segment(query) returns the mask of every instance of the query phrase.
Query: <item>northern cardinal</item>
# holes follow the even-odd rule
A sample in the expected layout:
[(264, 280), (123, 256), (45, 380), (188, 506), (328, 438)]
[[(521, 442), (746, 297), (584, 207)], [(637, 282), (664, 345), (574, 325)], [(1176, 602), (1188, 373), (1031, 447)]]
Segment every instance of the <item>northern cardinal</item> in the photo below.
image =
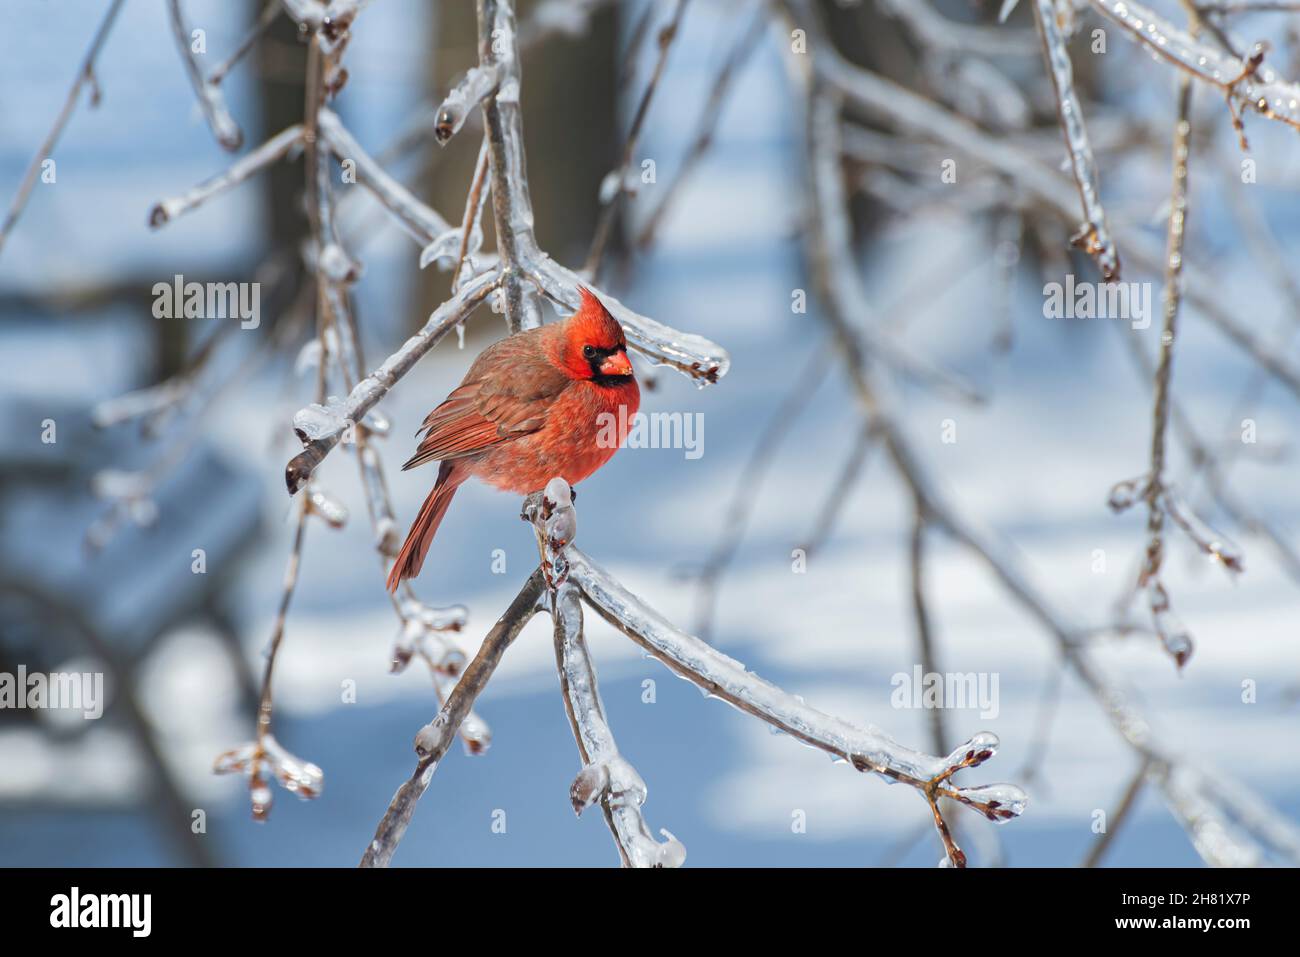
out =
[(590, 475), (608, 461), (623, 443), (631, 419), (639, 407), (639, 390), (627, 353), (623, 329), (594, 295), (582, 287), (579, 309), (567, 319), (510, 336), (486, 348), (473, 363), (462, 382), (422, 423), (423, 439), (403, 471), (437, 459), (441, 461), (437, 480), (408, 533), (386, 583), (392, 593), (403, 580), (419, 574), (431, 543), (458, 487), (471, 476), (508, 491), (524, 495), (542, 489), (552, 477), (561, 476), (572, 486)]

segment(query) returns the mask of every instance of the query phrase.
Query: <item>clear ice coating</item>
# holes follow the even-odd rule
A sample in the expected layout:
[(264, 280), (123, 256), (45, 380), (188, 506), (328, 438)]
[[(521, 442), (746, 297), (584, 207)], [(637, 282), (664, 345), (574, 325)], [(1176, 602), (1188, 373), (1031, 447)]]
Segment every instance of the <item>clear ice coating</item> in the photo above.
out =
[(600, 612), (653, 651), (658, 659), (675, 664), (674, 672), (692, 675), (694, 683), (716, 689), (716, 695), (734, 706), (758, 715), (813, 746), (849, 757), (856, 766), (888, 769), (913, 779), (930, 780), (950, 769), (944, 759), (907, 749), (872, 726), (860, 727), (818, 710), (745, 669), (742, 664), (695, 637), (684, 633), (602, 571), (575, 547), (568, 548), (571, 577)]
[(421, 757), (445, 751), (446, 746), (453, 731), (450, 726), (445, 710), (440, 712), (432, 721), (421, 728), (415, 737), (414, 749)]
[(978, 811), (991, 821), (1002, 824), (1022, 814), (1028, 802), (1028, 798), (1024, 791), (1015, 785), (1005, 784), (994, 784), (967, 788), (956, 788), (957, 799)]
[(946, 769), (962, 767), (976, 767), (995, 755), (1000, 745), (998, 737), (990, 732), (979, 732), (954, 750), (945, 759)]
[(461, 81), (455, 85), (442, 102), (437, 112), (435, 127), (435, 136), (440, 145), (445, 145), (461, 128), (467, 117), (483, 98), (489, 94), (498, 82), (499, 68), (494, 64), (476, 66), (469, 70)]
[(608, 767), (603, 763), (586, 765), (575, 778), (570, 787), (570, 799), (575, 813), (580, 815), (582, 811), (596, 803), (609, 790), (610, 778)]
[(257, 820), (265, 820), (273, 800), (267, 777), (272, 776), (288, 791), (305, 800), (319, 796), (323, 787), (323, 772), (319, 767), (287, 752), (268, 732), (261, 739), (222, 753), (214, 761), (214, 772), (218, 774), (238, 773), (248, 777), (253, 815)]
[(1154, 56), (1174, 62), (1197, 76), (1221, 87), (1235, 99), (1264, 115), (1300, 128), (1300, 84), (1279, 81), (1273, 70), (1259, 66), (1263, 51), (1256, 45), (1247, 61), (1220, 52), (1217, 48), (1204, 43), (1132, 0), (1092, 0), (1092, 4), (1150, 49)]
[(1242, 550), (1198, 516), (1184, 500), (1171, 488), (1166, 488), (1161, 497), (1167, 512), (1171, 518), (1208, 557), (1222, 565), (1229, 573), (1240, 573), (1244, 570)]
[(1133, 506), (1138, 499), (1145, 482), (1144, 479), (1129, 479), (1116, 483), (1111, 489), (1108, 495), (1107, 505), (1116, 513), (1122, 512)]
[[(490, 728), (486, 722), (474, 712), (470, 711), (462, 722), (459, 733), (464, 743), (466, 753), (470, 755), (482, 755), (491, 747), (492, 737)], [(443, 693), (444, 698), (451, 692), (451, 683), (449, 682)]]
[(338, 434), (345, 431), (348, 421), (344, 403), (336, 397), (330, 397), (325, 405), (314, 403), (301, 409), (294, 415), (293, 424), (295, 432), (302, 441), (306, 442)]
[(431, 263), (444, 261), (454, 262), (459, 253), (463, 235), (458, 227), (442, 233), (431, 242), (424, 246), (419, 257), (419, 266), (422, 270)]
[(321, 518), (331, 527), (337, 529), (345, 527), (348, 517), (348, 510), (342, 503), (332, 497), (317, 485), (313, 484), (308, 486), (307, 492), (309, 505), (311, 513)]
[(643, 806), (648, 795), (648, 789), (643, 779), (633, 766), (620, 755), (616, 755), (604, 762), (608, 777), (608, 801), (611, 806), (627, 805), (637, 807)]
[(1066, 45), (1066, 37), (1058, 21), (1053, 0), (1034, 0), (1034, 9), (1050, 73), (1056, 93), (1060, 124), (1065, 140), (1071, 165), (1080, 196), (1086, 222), (1076, 241), (1095, 259), (1104, 279), (1110, 281), (1118, 279), (1120, 271), (1119, 259), (1101, 201), (1098, 173), (1079, 102), (1074, 90), (1072, 65)]
[(468, 610), (466, 606), (459, 604), (442, 607), (434, 607), (413, 598), (404, 598), (400, 605), (403, 617), (420, 621), (428, 628), (437, 631), (458, 630), (464, 626), (468, 620)]
[(362, 265), (350, 258), (343, 248), (338, 243), (327, 243), (321, 252), (318, 265), (324, 275), (329, 282), (337, 284), (348, 284), (356, 282), (362, 274)]
[(1158, 580), (1152, 580), (1147, 586), (1148, 599), (1152, 616), (1153, 626), (1166, 650), (1175, 661), (1180, 670), (1187, 662), (1194, 650), (1194, 646), (1190, 633), (1173, 610), (1166, 590)]

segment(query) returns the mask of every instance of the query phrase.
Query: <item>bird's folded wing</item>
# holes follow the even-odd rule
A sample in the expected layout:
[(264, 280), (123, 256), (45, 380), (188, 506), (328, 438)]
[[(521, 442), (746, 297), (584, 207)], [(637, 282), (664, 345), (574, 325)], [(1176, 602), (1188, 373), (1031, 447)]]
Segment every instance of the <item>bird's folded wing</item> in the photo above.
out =
[(425, 434), (414, 455), (403, 466), (404, 471), (433, 460), (444, 460), (472, 455), (511, 439), (539, 430), (544, 425), (548, 411), (559, 394), (571, 381), (548, 364), (530, 364), (531, 368), (517, 368), (505, 374), (465, 382), (427, 416), (421, 429)]

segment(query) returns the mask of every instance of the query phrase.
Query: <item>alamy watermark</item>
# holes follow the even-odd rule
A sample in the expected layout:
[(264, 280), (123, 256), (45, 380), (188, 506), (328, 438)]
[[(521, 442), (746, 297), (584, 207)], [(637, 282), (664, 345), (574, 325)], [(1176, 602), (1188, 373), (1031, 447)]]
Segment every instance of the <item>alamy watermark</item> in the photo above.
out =
[(57, 672), (49, 673), (33, 672), (29, 674), (25, 665), (18, 665), (16, 673), (0, 672), (0, 709), (20, 709), (81, 711), (84, 719), (93, 720), (102, 716), (104, 707), (103, 684), (104, 674), (99, 672)]
[(238, 319), (242, 329), (256, 329), (260, 324), (260, 282), (186, 282), (181, 274), (176, 274), (171, 282), (157, 282), (152, 288), (154, 299), (152, 313), (155, 318), (169, 318)]
[(49, 920), (51, 928), (114, 928), (129, 929), (136, 938), (149, 937), (151, 932), (151, 913), (152, 895), (147, 893), (116, 894), (106, 893), (83, 893), (74, 885), (67, 894), (57, 894), (50, 898), (51, 911)]
[(957, 710), (978, 708), (981, 718), (994, 720), (1000, 712), (999, 697), (999, 673), (950, 673), (924, 672), (920, 664), (914, 666), (911, 673), (899, 672), (891, 677), (891, 706), (897, 709), (907, 708)]
[(619, 448), (620, 436), (624, 437), (622, 447), (632, 449), (683, 449), (687, 460), (699, 459), (704, 453), (704, 413), (663, 412), (637, 413), (629, 417), (627, 407), (620, 404), (617, 414), (605, 411), (597, 415), (597, 445), (601, 448)]
[(1153, 313), (1153, 288), (1150, 282), (1114, 282), (1108, 283), (1076, 282), (1073, 274), (1066, 274), (1065, 283), (1049, 282), (1043, 286), (1044, 316), (1051, 319), (1074, 318), (1103, 318), (1129, 321), (1133, 329), (1147, 329), (1151, 324)]

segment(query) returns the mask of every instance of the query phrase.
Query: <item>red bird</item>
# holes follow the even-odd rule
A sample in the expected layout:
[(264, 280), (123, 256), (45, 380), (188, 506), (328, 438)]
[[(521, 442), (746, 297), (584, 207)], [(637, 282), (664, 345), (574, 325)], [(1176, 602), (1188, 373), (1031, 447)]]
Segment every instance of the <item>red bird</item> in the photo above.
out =
[(471, 476), (507, 491), (523, 495), (542, 489), (551, 478), (561, 476), (572, 486), (589, 476), (609, 460), (625, 440), (630, 421), (639, 408), (639, 390), (627, 353), (623, 329), (594, 295), (582, 287), (580, 308), (565, 320), (515, 334), (486, 348), (471, 366), (460, 386), (426, 417), (420, 430), (425, 436), (403, 470), (440, 459), (438, 478), (409, 532), (387, 580), (388, 591), (394, 592), (402, 580), (417, 577), (435, 534), (458, 487)]

